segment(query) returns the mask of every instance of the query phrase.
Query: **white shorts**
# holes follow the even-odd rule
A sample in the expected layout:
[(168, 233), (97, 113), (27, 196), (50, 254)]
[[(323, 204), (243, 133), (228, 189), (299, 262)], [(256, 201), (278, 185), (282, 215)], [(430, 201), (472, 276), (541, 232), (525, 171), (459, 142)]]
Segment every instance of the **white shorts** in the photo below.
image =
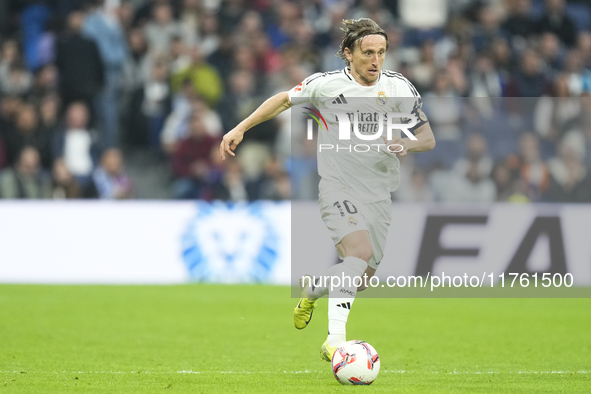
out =
[[(333, 190), (323, 193), (319, 197), (319, 202), (322, 218), (333, 240), (335, 246), (347, 235), (355, 231), (364, 230), (368, 231), (373, 251), (373, 255), (369, 262), (369, 267), (376, 269), (382, 260), (391, 218), (391, 209), (392, 201), (389, 199), (371, 203), (363, 203), (350, 196), (348, 193), (333, 189)], [(340, 255), (337, 248), (337, 253), (342, 260), (344, 257)]]

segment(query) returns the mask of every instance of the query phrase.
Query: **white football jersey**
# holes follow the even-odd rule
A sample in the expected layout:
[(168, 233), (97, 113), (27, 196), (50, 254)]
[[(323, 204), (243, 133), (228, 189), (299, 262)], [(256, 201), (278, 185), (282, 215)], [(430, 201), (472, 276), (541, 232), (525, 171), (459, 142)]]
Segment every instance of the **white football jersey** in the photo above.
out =
[[(350, 140), (339, 140), (339, 124), (336, 116), (328, 111), (345, 111), (351, 120), (354, 112), (360, 113), (359, 129), (361, 134), (369, 135), (377, 133), (379, 114), (392, 113), (414, 113), (419, 122), (412, 130), (422, 126), (427, 120), (421, 109), (422, 103), (420, 96), (412, 84), (400, 74), (392, 71), (382, 70), (376, 83), (371, 86), (364, 86), (355, 81), (349, 70), (346, 68), (342, 70), (314, 74), (289, 91), (289, 97), (292, 105), (313, 104), (322, 115), (321, 124), (326, 120), (327, 130), (318, 130), (318, 172), (321, 177), (320, 193), (336, 188), (344, 191), (364, 202), (372, 202), (390, 199), (390, 192), (397, 189), (400, 183), (399, 161), (396, 154), (389, 152), (383, 139), (369, 140), (360, 139), (355, 133), (350, 133)], [(386, 135), (385, 116), (383, 116), (383, 131), (382, 136)], [(401, 136), (400, 130), (395, 130), (393, 136)], [(362, 123), (368, 123), (367, 127), (363, 128)]]

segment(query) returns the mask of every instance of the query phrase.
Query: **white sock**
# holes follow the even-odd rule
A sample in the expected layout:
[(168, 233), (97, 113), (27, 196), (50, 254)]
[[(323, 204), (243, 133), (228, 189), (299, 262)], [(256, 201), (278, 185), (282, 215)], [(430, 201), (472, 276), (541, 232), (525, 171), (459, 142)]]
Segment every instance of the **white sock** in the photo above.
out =
[[(357, 288), (353, 283), (355, 277), (362, 277), (367, 267), (367, 262), (361, 259), (350, 256), (344, 259), (342, 263), (330, 268), (338, 267), (340, 268), (332, 270), (332, 275), (338, 277), (340, 281), (339, 286), (335, 286), (332, 290), (329, 288), (329, 296), (328, 317), (329, 321), (328, 328), (328, 344), (331, 346), (338, 346), (346, 341), (346, 325), (349, 313), (355, 299)], [(332, 283), (336, 284), (336, 279)]]
[(312, 286), (308, 287), (306, 294), (307, 298), (311, 301), (315, 301), (318, 299), (328, 295), (331, 282), (330, 277), (334, 276), (341, 277), (343, 270), (343, 262), (332, 266), (325, 272), (323, 276), (319, 277), (313, 277)]
[[(328, 295), (330, 283), (323, 280), (322, 277), (316, 277), (311, 286), (307, 290), (307, 298), (312, 301), (314, 301), (324, 296)], [(340, 271), (339, 263), (329, 268), (325, 274), (325, 276), (338, 275), (337, 271)]]

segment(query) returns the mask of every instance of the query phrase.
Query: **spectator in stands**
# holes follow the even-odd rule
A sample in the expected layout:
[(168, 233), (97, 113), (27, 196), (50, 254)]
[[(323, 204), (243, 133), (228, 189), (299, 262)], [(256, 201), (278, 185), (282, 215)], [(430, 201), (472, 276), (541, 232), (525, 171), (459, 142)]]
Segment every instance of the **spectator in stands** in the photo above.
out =
[(153, 67), (144, 87), (142, 110), (148, 121), (148, 138), (149, 146), (155, 151), (160, 151), (160, 136), (166, 117), (169, 113), (171, 104), (169, 77), (167, 65), (164, 59), (158, 59), (153, 63)]
[(444, 165), (446, 168), (450, 168), (461, 154), (461, 144), (459, 141), (461, 137), (461, 130), (462, 102), (457, 96), (451, 85), (449, 74), (445, 71), (439, 71), (435, 77), (434, 87), (433, 91), (424, 95), (424, 107), (425, 113), (429, 114), (429, 120), (433, 128), (438, 130), (438, 148), (428, 155), (417, 155), (417, 164), (426, 169), (437, 161)]
[(31, 92), (35, 101), (39, 101), (43, 97), (49, 94), (57, 91), (58, 85), (58, 73), (57, 69), (54, 64), (47, 64), (36, 70), (35, 76), (34, 83), (32, 87)]
[(101, 140), (103, 145), (109, 147), (117, 146), (119, 142), (119, 109), (120, 81), (127, 56), (127, 44), (125, 35), (122, 29), (115, 9), (104, 4), (106, 0), (92, 0), (94, 7), (84, 22), (82, 30), (84, 34), (95, 41), (98, 46), (100, 55), (104, 64), (105, 78), (104, 87), (98, 97), (97, 114), (100, 120), (101, 132)]
[(433, 40), (426, 40), (421, 47), (421, 60), (413, 66), (411, 71), (414, 84), (420, 92), (427, 92), (431, 86), (432, 87), (436, 76), (437, 66), (435, 63), (434, 44)]
[(218, 178), (214, 181), (212, 186), (213, 192), (212, 199), (226, 201), (246, 201), (251, 200), (247, 188), (239, 161), (235, 158), (230, 157), (229, 160), (225, 160), (221, 165), (221, 171), (218, 175)]
[(579, 97), (583, 91), (585, 72), (583, 61), (580, 51), (575, 49), (569, 51), (565, 59), (563, 67), (564, 73), (566, 75), (567, 79), (568, 90), (573, 97)]
[(272, 156), (265, 163), (263, 172), (255, 179), (250, 180), (247, 184), (248, 193), (250, 198), (254, 200), (262, 199), (265, 200), (278, 200), (289, 199), (291, 195), (289, 176), (287, 179), (287, 186), (285, 183), (286, 177), (286, 173), (278, 157)]
[(4, 134), (2, 129), (0, 126), (0, 173), (1, 175), (1, 171), (7, 164), (8, 160), (6, 144)]
[[(150, 47), (158, 55), (168, 55), (170, 51), (170, 45), (173, 37), (182, 37), (184, 33), (182, 27), (178, 22), (174, 20), (171, 5), (166, 2), (156, 2), (152, 10), (152, 14), (153, 18), (150, 22), (146, 24), (145, 30), (145, 34)], [(196, 38), (192, 37), (188, 42), (194, 42)], [(196, 32), (192, 32), (193, 37)]]
[(508, 7), (509, 15), (505, 20), (502, 26), (506, 33), (508, 33), (511, 38), (513, 48), (520, 52), (526, 48), (528, 39), (536, 33), (537, 28), (536, 23), (531, 16), (531, 0), (515, 0), (506, 3)]
[(12, 66), (22, 60), (19, 49), (17, 41), (13, 39), (6, 39), (2, 44), (0, 54), (0, 88), (9, 82), (9, 76)]
[(579, 33), (578, 39), (578, 43), (577, 48), (581, 53), (582, 58), (584, 67), (588, 70), (591, 66), (591, 32), (583, 31)]
[(229, 33), (234, 31), (236, 26), (238, 26), (242, 18), (247, 11), (247, 5), (245, 1), (241, 0), (226, 0), (223, 8), (222, 6), (219, 12), (220, 26), (222, 33)]
[[(386, 28), (385, 30), (388, 36), (389, 46), (388, 50), (386, 52), (383, 67), (383, 69), (397, 71), (399, 70), (402, 62), (403, 54), (404, 49), (402, 45), (403, 41), (403, 31), (399, 26), (393, 25)], [(322, 69), (338, 69), (343, 67), (341, 63), (337, 67), (327, 68), (322, 67)], [(332, 52), (336, 54), (336, 51)]]
[(59, 117), (60, 107), (60, 97), (55, 93), (50, 93), (42, 97), (39, 105), (40, 121), (42, 127), (45, 133), (51, 138), (56, 131), (58, 127), (60, 121)]
[[(260, 73), (268, 74), (270, 78), (281, 69), (283, 62), (280, 53), (271, 46), (269, 38), (266, 34), (262, 32), (254, 38), (253, 45), (253, 49), (256, 55), (257, 69)], [(319, 59), (315, 53), (309, 51), (307, 54), (308, 60), (312, 63), (316, 63)], [(307, 44), (299, 43), (301, 49)], [(313, 43), (308, 43), (308, 47), (313, 47)], [(302, 51), (302, 56), (306, 56), (305, 55)], [(313, 35), (309, 35), (308, 37), (313, 37)]]
[[(264, 169), (265, 164), (272, 154), (271, 150), (275, 145), (277, 134), (277, 124), (278, 120), (274, 119), (253, 127), (245, 137), (241, 146), (241, 153), (239, 157), (245, 176), (248, 181), (255, 180), (260, 176)], [(222, 119), (225, 129), (231, 129), (255, 109), (262, 102), (255, 95), (255, 88), (253, 78), (253, 74), (245, 70), (235, 72), (230, 76), (229, 87), (229, 91), (224, 97), (219, 108), (219, 112), (224, 115)]]
[[(469, 44), (462, 44), (460, 48), (458, 55), (450, 57), (446, 66), (446, 72), (450, 81), (451, 88), (457, 96), (463, 97), (468, 94), (469, 85), (467, 77), (468, 75), (468, 65), (470, 54), (473, 50), (472, 46)], [(465, 53), (462, 55), (462, 48)]]
[(0, 95), (0, 134), (4, 134), (5, 138), (7, 138), (7, 133), (14, 128), (16, 115), (20, 107), (23, 103), (19, 96), (11, 95)]
[(490, 203), (495, 201), (497, 193), (494, 182), (487, 176), (482, 176), (477, 162), (470, 162), (467, 167), (465, 173), (455, 173), (451, 176), (447, 191), (444, 195), (445, 201), (464, 202)]
[[(256, 75), (257, 71), (257, 60), (253, 51), (251, 51), (248, 47), (244, 46), (238, 46), (233, 53), (232, 65), (233, 67), (233, 72), (244, 71), (252, 73)], [(299, 63), (301, 53), (293, 46), (286, 46), (284, 53), (284, 58), (290, 59), (290, 55), (286, 55), (290, 53), (292, 57), (296, 58)]]
[(498, 70), (502, 77), (505, 82), (506, 83), (509, 78), (510, 73), (512, 73), (514, 65), (513, 64), (513, 60), (510, 48), (506, 40), (502, 38), (498, 38), (492, 42), (491, 54), (495, 69)]
[(275, 175), (274, 180), (273, 188), (271, 189), (269, 194), (267, 194), (266, 199), (277, 201), (286, 200), (290, 200), (292, 196), (291, 183), (289, 175), (286, 171), (281, 171)]
[(370, 18), (372, 19), (381, 26), (389, 26), (395, 23), (395, 19), (390, 10), (385, 8), (382, 0), (361, 0), (359, 6), (353, 9), (351, 15), (352, 19), (366, 18)]
[(591, 202), (591, 171), (584, 166), (585, 148), (584, 142), (576, 138), (565, 138), (559, 143), (558, 156), (552, 159), (548, 162), (548, 166), (550, 175), (549, 186), (545, 196), (545, 200), (560, 202), (574, 202), (587, 203)]
[(501, 160), (495, 164), (492, 170), (492, 179), (495, 185), (497, 193), (495, 200), (499, 202), (505, 202), (510, 200), (512, 196), (514, 196), (517, 190), (516, 180), (513, 173), (511, 169), (507, 164), (505, 160)]
[(102, 156), (100, 162), (100, 166), (93, 172), (93, 181), (100, 199), (127, 199), (133, 197), (133, 186), (130, 179), (123, 169), (123, 159), (120, 149), (112, 148), (105, 151)]
[(221, 96), (223, 89), (223, 84), (219, 74), (213, 67), (206, 62), (199, 47), (196, 46), (191, 49), (191, 63), (188, 67), (172, 75), (172, 91), (176, 93), (180, 90), (184, 81), (189, 79), (192, 83), (195, 93), (203, 97), (211, 107), (215, 107)]
[(0, 80), (0, 91), (7, 94), (22, 95), (28, 92), (32, 85), (33, 79), (32, 75), (26, 68), (25, 64), (21, 61), (17, 61), (12, 64), (11, 65), (6, 76)]
[(573, 127), (578, 118), (581, 113), (581, 99), (577, 97), (572, 97), (568, 83), (568, 76), (565, 74), (560, 74), (554, 82), (551, 96), (546, 96), (542, 97), (537, 101), (534, 113), (534, 119), (535, 130), (541, 138), (554, 144), (568, 131)]
[(236, 29), (236, 33), (237, 35), (236, 39), (240, 42), (245, 44), (252, 41), (263, 32), (264, 25), (262, 17), (260, 13), (254, 10), (252, 10), (245, 13)]
[(44, 168), (50, 168), (51, 158), (51, 135), (40, 126), (38, 114), (34, 106), (28, 104), (24, 104), (19, 107), (16, 116), (15, 128), (9, 132), (7, 136), (9, 159), (10, 164), (14, 164), (18, 158), (22, 150), (27, 146), (33, 147), (37, 150), (37, 154), (40, 155), (41, 163)]
[(493, 61), (489, 55), (484, 53), (478, 55), (473, 69), (470, 76), (470, 84), (471, 88), (470, 92), (470, 96), (475, 97), (502, 97), (503, 89), (503, 83), (501, 75), (494, 67)]
[(419, 168), (415, 168), (411, 174), (411, 181), (405, 184), (405, 188), (399, 188), (395, 194), (396, 200), (403, 202), (431, 202), (435, 200), (427, 182), (426, 174)]
[[(119, 2), (110, 2), (106, 4), (113, 4), (111, 5), (116, 9), (112, 9), (112, 14), (116, 14), (120, 25), (123, 31), (126, 32), (130, 30), (134, 24), (134, 20), (135, 6), (134, 2), (130, 1), (121, 1)], [(117, 4), (120, 6), (116, 7), (113, 6)]]
[(541, 65), (543, 73), (549, 76), (554, 76), (562, 69), (563, 57), (563, 53), (562, 53), (559, 39), (552, 33), (548, 32), (541, 35), (538, 40), (538, 50), (542, 64)]
[(234, 56), (235, 48), (233, 38), (229, 33), (221, 35), (219, 44), (216, 50), (208, 56), (207, 60), (209, 64), (217, 70), (225, 82), (232, 71), (233, 67), (232, 60)]
[(565, 12), (565, 0), (545, 0), (545, 12), (537, 22), (537, 32), (540, 33), (550, 32), (556, 35), (565, 46), (572, 47), (576, 45), (577, 37), (577, 31), (575, 23), (572, 20)]
[(519, 171), (520, 181), (520, 188), (530, 201), (538, 201), (548, 188), (549, 180), (549, 173), (546, 165), (542, 160), (539, 145), (539, 141), (536, 135), (532, 133), (525, 133), (521, 135), (519, 149), (521, 166)]
[(52, 176), (52, 188), (51, 195), (53, 199), (77, 199), (83, 197), (81, 185), (76, 180), (68, 169), (63, 158), (55, 160), (53, 165)]
[(66, 124), (65, 129), (57, 132), (54, 138), (53, 146), (55, 158), (63, 158), (68, 169), (85, 188), (89, 182), (94, 166), (94, 162), (95, 152), (97, 148), (96, 143), (96, 139), (88, 128), (88, 123), (89, 117), (88, 110), (85, 104), (81, 102), (74, 102), (67, 108), (66, 115)]
[(173, 104), (173, 110), (166, 120), (161, 135), (162, 148), (166, 154), (172, 154), (175, 150), (181, 140), (187, 137), (188, 133), (188, 127), (192, 115), (197, 114), (201, 117), (209, 135), (216, 138), (221, 137), (222, 131), (222, 121), (218, 113), (208, 107), (204, 100), (200, 97), (194, 95), (190, 82), (183, 88), (184, 95), (177, 95)]
[(179, 141), (183, 139), (188, 135), (187, 131), (190, 119), (193, 112), (193, 103), (198, 97), (193, 89), (192, 82), (187, 79), (183, 83), (180, 91), (173, 95), (171, 104), (172, 110), (165, 121), (161, 135), (161, 142), (163, 151), (170, 156), (176, 150)]
[(200, 37), (198, 33), (200, 27), (204, 22), (204, 18), (202, 14), (201, 0), (183, 0), (182, 3), (179, 20), (179, 24), (182, 31), (181, 35), (183, 39), (189, 46), (193, 46), (199, 41), (203, 42), (204, 37)]
[(17, 41), (9, 39), (2, 43), (2, 50), (0, 54), (0, 93), (3, 93), (11, 95), (22, 95), (28, 91), (32, 83), (32, 78), (31, 73), (28, 72), (21, 55)]
[(199, 24), (200, 40), (200, 44), (202, 48), (203, 52), (206, 57), (210, 55), (216, 51), (221, 43), (221, 39), (219, 35), (219, 21), (217, 17), (214, 13), (208, 12), (202, 17), (202, 23)]
[(152, 66), (152, 60), (148, 53), (148, 47), (144, 33), (141, 28), (135, 27), (128, 32), (128, 45), (129, 49), (123, 70), (122, 89), (122, 137), (121, 135), (122, 142), (135, 146), (143, 146), (147, 145), (147, 120), (141, 109), (144, 98), (144, 88)]
[[(439, 29), (443, 27), (447, 18), (447, 11), (451, 2), (447, 0), (398, 0), (398, 7), (401, 20), (405, 25), (415, 29), (419, 29), (426, 32), (433, 31), (432, 29)], [(391, 15), (386, 14), (386, 22), (392, 23)], [(374, 0), (370, 2), (376, 3), (378, 1)], [(377, 12), (382, 12), (382, 8)]]
[[(581, 133), (585, 142), (585, 167), (591, 170), (591, 120), (588, 115), (583, 118), (582, 127)], [(587, 99), (585, 106), (587, 108), (591, 105), (591, 100)]]
[(3, 172), (0, 178), (0, 197), (7, 199), (41, 199), (50, 198), (51, 192), (50, 179), (43, 171), (40, 165), (40, 159), (39, 152), (33, 147), (26, 147), (20, 152), (17, 163), (12, 168), (8, 169)]
[[(294, 37), (292, 42), (288, 46), (298, 53), (299, 61), (301, 65), (313, 70), (319, 69), (321, 61), (320, 55), (314, 43), (314, 28), (309, 22), (301, 21), (295, 29)], [(268, 69), (267, 73), (271, 74), (277, 71), (282, 64), (282, 59), (278, 57), (269, 48), (268, 55)], [(259, 36), (265, 41), (269, 38), (266, 34)], [(261, 71), (262, 69), (259, 64), (258, 70)]]
[(68, 15), (68, 30), (58, 38), (56, 49), (56, 65), (59, 72), (60, 92), (64, 107), (75, 101), (81, 101), (85, 103), (87, 108), (91, 108), (97, 95), (103, 87), (105, 80), (105, 74), (104, 65), (97, 44), (92, 40), (81, 35), (81, 31), (85, 15), (77, 10)]
[(303, 22), (301, 16), (301, 8), (296, 3), (286, 2), (281, 2), (276, 5), (276, 17), (272, 22), (267, 25), (267, 33), (269, 36), (274, 47), (277, 49), (291, 42), (294, 38), (299, 24)]
[(212, 149), (217, 148), (219, 140), (209, 135), (206, 127), (200, 114), (193, 114), (190, 121), (188, 137), (182, 140), (171, 157), (173, 174), (177, 178), (173, 186), (173, 197), (179, 199), (211, 198), (210, 189), (210, 170), (212, 165), (211, 158)]
[(525, 51), (521, 59), (520, 69), (514, 74), (512, 79), (509, 84), (507, 95), (510, 97), (539, 97), (550, 92), (549, 82), (541, 70), (541, 65), (539, 55), (533, 50), (530, 49)]
[(466, 144), (466, 151), (464, 157), (458, 160), (453, 169), (454, 172), (461, 175), (466, 174), (471, 166), (475, 167), (480, 177), (488, 177), (491, 173), (492, 167), (493, 165), (492, 160), (488, 154), (488, 148), (486, 139), (481, 133), (472, 133), (467, 137)]
[(220, 102), (218, 110), (224, 113), (222, 120), (224, 129), (230, 130), (234, 127), (243, 119), (256, 108), (259, 103), (255, 97), (255, 86), (254, 75), (247, 71), (244, 70), (235, 72), (230, 76), (228, 86), (229, 89)]
[[(301, 138), (301, 147), (297, 146), (295, 142), (291, 145), (293, 149), (287, 162), (290, 166), (289, 170), (293, 187), (293, 198), (300, 200), (313, 200), (318, 194), (318, 184), (320, 180), (317, 171), (317, 141), (305, 138)], [(294, 140), (293, 133), (290, 138)]]
[(177, 72), (185, 69), (191, 65), (191, 59), (188, 53), (187, 47), (182, 38), (177, 36), (172, 38), (171, 46), (170, 51), (170, 69), (173, 74)]
[(485, 6), (480, 8), (477, 17), (479, 22), (475, 25), (473, 41), (474, 47), (476, 52), (482, 52), (490, 49), (495, 39), (502, 34), (500, 27), (500, 21), (496, 11), (492, 6)]

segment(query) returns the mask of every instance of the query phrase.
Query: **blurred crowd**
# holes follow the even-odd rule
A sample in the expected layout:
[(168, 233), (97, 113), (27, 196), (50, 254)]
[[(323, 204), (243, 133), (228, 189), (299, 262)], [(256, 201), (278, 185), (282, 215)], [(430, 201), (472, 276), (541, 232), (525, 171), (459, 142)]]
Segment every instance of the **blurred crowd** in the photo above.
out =
[(222, 162), (217, 153), (221, 136), (234, 127), (270, 95), (290, 89), (312, 73), (344, 68), (342, 60), (335, 56), (343, 34), (339, 29), (342, 19), (370, 17), (388, 32), (390, 45), (383, 68), (400, 72), (410, 79), (422, 95), (438, 144), (433, 152), (408, 156), (402, 160), (403, 185), (393, 197), (403, 201), (516, 201), (591, 202), (591, 105), (587, 102), (591, 87), (591, 1), (539, 0), (15, 0), (0, 3), (0, 198), (134, 198), (136, 184), (125, 168), (129, 148), (150, 151), (169, 168), (171, 180), (164, 184), (172, 198), (214, 200), (317, 199), (316, 148), (291, 130), (289, 111), (248, 131), (236, 157)]

